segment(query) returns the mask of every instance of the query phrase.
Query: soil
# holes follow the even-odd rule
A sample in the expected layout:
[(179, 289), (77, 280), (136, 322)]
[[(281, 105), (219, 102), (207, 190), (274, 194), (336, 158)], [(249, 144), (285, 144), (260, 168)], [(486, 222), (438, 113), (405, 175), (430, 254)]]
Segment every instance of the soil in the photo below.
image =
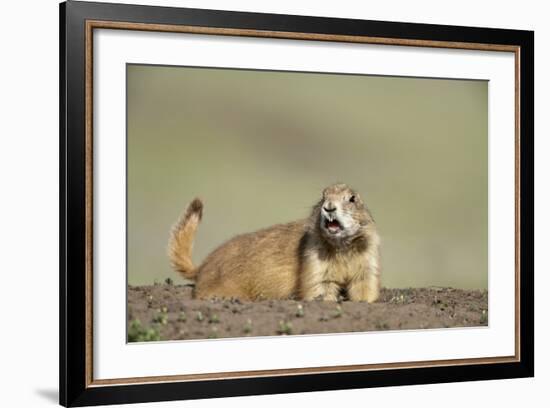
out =
[(382, 289), (380, 299), (372, 304), (348, 301), (330, 302), (318, 301), (304, 302), (295, 300), (244, 302), (237, 300), (198, 300), (192, 298), (192, 286), (173, 285), (168, 279), (168, 283), (148, 286), (128, 286), (128, 327), (129, 341), (171, 340), (309, 334), (460, 327), (488, 326), (488, 295), (486, 291), (434, 287), (401, 289)]

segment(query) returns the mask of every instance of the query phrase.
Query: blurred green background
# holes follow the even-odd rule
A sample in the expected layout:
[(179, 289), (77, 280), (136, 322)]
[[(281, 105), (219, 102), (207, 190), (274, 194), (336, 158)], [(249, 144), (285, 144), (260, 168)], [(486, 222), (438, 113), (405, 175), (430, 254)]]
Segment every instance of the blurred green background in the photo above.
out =
[(170, 267), (165, 253), (169, 230), (189, 201), (198, 195), (205, 203), (204, 217), (196, 237), (193, 258), (198, 265), (210, 251), (234, 235), (272, 225), (306, 217), (325, 186), (341, 180), (357, 189), (373, 213), (382, 237), (383, 285), (389, 287), (451, 286), (461, 288), (488, 288), (488, 83), (481, 81), (380, 77), (373, 76), (127, 65), (128, 148), (128, 281), (130, 285), (148, 284), (170, 277), (179, 283), (181, 279)]

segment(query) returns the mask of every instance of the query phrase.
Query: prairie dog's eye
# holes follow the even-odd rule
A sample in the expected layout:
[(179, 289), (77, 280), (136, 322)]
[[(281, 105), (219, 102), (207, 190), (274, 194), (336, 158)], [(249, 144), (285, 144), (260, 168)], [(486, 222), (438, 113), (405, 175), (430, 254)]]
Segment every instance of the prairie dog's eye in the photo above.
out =
[(355, 203), (356, 199), (355, 195), (353, 195), (349, 198), (349, 202), (354, 203)]

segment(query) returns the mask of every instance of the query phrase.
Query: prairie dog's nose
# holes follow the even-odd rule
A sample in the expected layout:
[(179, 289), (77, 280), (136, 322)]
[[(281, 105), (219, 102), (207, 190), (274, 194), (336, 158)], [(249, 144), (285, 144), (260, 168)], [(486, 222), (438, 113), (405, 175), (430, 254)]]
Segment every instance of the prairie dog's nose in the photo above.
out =
[(337, 209), (336, 208), (333, 204), (329, 202), (330, 203), (325, 203), (323, 207), (324, 210), (329, 213), (333, 212)]

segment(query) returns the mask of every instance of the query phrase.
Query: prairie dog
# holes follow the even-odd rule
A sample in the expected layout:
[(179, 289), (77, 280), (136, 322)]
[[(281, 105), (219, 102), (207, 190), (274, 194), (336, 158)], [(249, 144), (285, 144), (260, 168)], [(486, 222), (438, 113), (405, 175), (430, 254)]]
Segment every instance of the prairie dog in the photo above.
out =
[(374, 220), (359, 194), (344, 184), (335, 184), (324, 189), (321, 198), (314, 207), (309, 218), (285, 224), (275, 225), (258, 231), (237, 236), (226, 242), (209, 254), (200, 266), (194, 267), (191, 259), (192, 245), (196, 229), (202, 217), (203, 203), (198, 199), (193, 200), (172, 229), (169, 241), (168, 252), (172, 267), (186, 278), (195, 280), (194, 297), (199, 298), (237, 298), (243, 300), (283, 299), (294, 298), (306, 300), (320, 299), (334, 302), (344, 290), (350, 300), (373, 302), (378, 298), (380, 285), (379, 237)]

